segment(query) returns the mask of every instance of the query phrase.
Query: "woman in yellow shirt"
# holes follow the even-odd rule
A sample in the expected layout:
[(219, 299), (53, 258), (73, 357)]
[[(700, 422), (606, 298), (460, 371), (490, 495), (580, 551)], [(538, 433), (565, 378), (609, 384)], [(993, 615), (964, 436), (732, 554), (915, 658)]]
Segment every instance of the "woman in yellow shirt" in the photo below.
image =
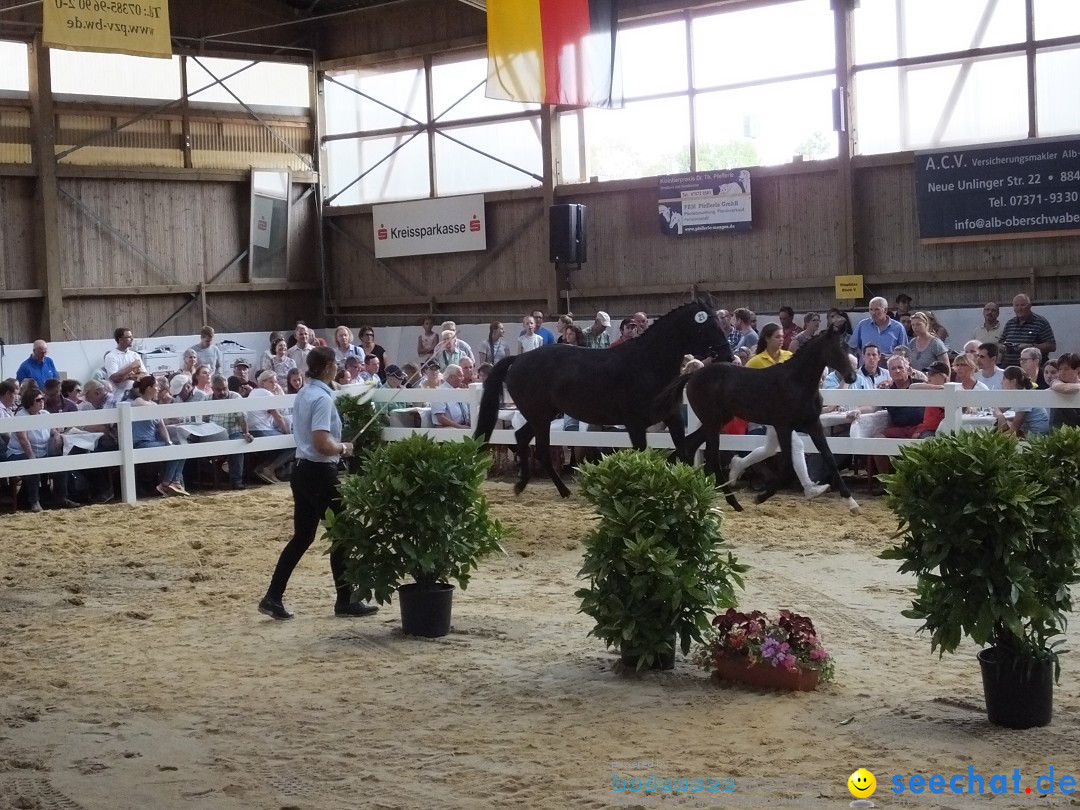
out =
[[(760, 330), (757, 351), (746, 363), (746, 368), (763, 369), (785, 362), (793, 356), (791, 352), (782, 348), (783, 334), (781, 327), (774, 323), (769, 323)], [(764, 446), (757, 448), (745, 457), (735, 457), (732, 461), (729, 470), (729, 484), (733, 485), (747, 468), (779, 451), (779, 442), (773, 426), (766, 426), (766, 442)], [(807, 499), (815, 499), (830, 489), (828, 484), (815, 484), (809, 476), (804, 451), (804, 445), (798, 433), (792, 432), (792, 465), (801, 484)]]

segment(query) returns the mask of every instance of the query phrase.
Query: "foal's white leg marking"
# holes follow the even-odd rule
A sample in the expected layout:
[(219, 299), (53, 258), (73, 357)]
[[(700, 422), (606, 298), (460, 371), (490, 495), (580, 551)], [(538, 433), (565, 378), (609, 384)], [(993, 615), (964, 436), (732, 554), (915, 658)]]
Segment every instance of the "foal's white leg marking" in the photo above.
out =
[(745, 469), (779, 451), (779, 442), (773, 427), (766, 425), (766, 441), (764, 446), (756, 448), (743, 458), (737, 456), (733, 459), (729, 468), (729, 476), (728, 483), (734, 485)]
[(848, 497), (846, 502), (850, 512), (853, 514), (857, 514), (860, 512), (860, 508), (858, 504), (853, 497)]

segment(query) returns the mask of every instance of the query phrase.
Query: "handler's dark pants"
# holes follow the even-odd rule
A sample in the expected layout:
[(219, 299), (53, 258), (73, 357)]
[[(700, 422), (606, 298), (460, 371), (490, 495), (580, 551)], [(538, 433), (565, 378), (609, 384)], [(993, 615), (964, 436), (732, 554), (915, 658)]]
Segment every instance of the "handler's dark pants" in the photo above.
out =
[[(282, 551), (266, 595), (281, 601), (293, 570), (315, 539), (319, 524), (329, 506), (337, 506), (338, 497), (337, 486), (338, 478), (336, 465), (331, 463), (316, 463), (298, 458), (295, 474), (289, 479), (294, 501), (294, 535)], [(337, 604), (343, 606), (351, 601), (352, 588), (344, 583), (345, 559), (341, 551), (330, 554), (331, 568), (337, 591)]]

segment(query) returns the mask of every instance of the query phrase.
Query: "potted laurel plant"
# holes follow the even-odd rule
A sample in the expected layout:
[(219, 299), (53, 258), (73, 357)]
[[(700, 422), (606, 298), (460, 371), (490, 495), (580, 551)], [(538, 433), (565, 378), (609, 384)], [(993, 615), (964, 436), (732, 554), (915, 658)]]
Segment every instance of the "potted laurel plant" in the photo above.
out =
[(424, 434), (415, 434), (404, 440), (384, 443), (367, 451), (362, 474), (346, 476), (340, 485), (341, 507), (327, 518), (326, 529), (334, 550), (343, 549), (346, 559), (345, 579), (355, 587), (358, 598), (387, 604), (397, 592), (404, 633), (430, 637), (445, 636), (449, 631), (454, 583), (465, 590), (471, 574), (483, 557), (501, 551), (506, 529), (489, 514), (489, 504), (481, 489), (491, 461), (482, 444), (468, 437), (461, 441), (439, 442)]
[(362, 451), (381, 442), (382, 429), (387, 425), (388, 421), (384, 411), (378, 410), (371, 398), (373, 388), (360, 395), (352, 394), (341, 394), (335, 398), (335, 404), (342, 422), (342, 436), (347, 440), (353, 442), (355, 449), (355, 454), (345, 460), (348, 472), (355, 474), (361, 472), (366, 457)]
[(589, 586), (576, 591), (583, 611), (597, 622), (589, 633), (620, 649), (625, 667), (672, 669), (678, 638), (684, 655), (689, 653), (692, 641), (701, 643), (715, 608), (735, 605), (735, 587), (743, 587), (742, 575), (747, 569), (729, 552), (724, 555), (720, 513), (712, 480), (699, 468), (667, 464), (664, 453), (651, 451), (619, 451), (594, 464), (582, 464), (580, 478), (582, 495), (596, 510), (599, 521), (585, 539), (584, 563), (578, 576), (588, 578)]
[(978, 652), (989, 721), (995, 724), (1015, 728), (1042, 726), (1051, 722), (1053, 685), (1060, 673), (1060, 640), (1072, 605), (1070, 586), (1079, 581), (1080, 521), (1080, 429), (1064, 428), (1022, 444), (1010, 435), (981, 430), (940, 437), (904, 448), (894, 464), (894, 472), (885, 478), (886, 502), (898, 517), (897, 544), (880, 556), (901, 562), (900, 571), (917, 575), (916, 597), (904, 616), (921, 620), (939, 654), (954, 652), (965, 635), (986, 648)]

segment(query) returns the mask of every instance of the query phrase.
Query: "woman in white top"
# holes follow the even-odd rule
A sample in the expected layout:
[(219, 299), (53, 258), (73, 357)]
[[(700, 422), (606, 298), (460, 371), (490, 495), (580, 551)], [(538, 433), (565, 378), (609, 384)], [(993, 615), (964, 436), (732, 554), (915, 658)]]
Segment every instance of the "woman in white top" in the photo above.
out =
[(211, 377), (211, 371), (206, 365), (199, 365), (193, 374), (192, 379), (194, 389), (202, 393), (205, 398), (210, 398), (212, 394)]
[(185, 350), (183, 354), (181, 367), (179, 373), (187, 375), (189, 377), (193, 377), (198, 365), (197, 354), (194, 349), (190, 348)]
[[(249, 411), (247, 415), (249, 431), (254, 437), (263, 437), (289, 434), (290, 426), (281, 412), (275, 409)], [(262, 481), (272, 484), (281, 482), (275, 473), (294, 458), (293, 449), (286, 449), (281, 451), (268, 453), (263, 462), (254, 466), (254, 472)], [(285, 393), (278, 386), (276, 374), (273, 370), (265, 370), (257, 376), (257, 385), (249, 395), (248, 400), (271, 397)]]
[[(62, 451), (62, 438), (59, 429), (42, 427), (23, 431), (11, 431), (8, 440), (8, 461), (44, 458), (53, 455), (59, 455)], [(20, 397), (21, 409), (16, 412), (16, 416), (36, 416), (43, 412), (44, 404), (44, 395), (35, 387), (27, 389)], [(39, 495), (41, 475), (21, 475), (24, 496), (29, 512), (42, 512)], [(59, 506), (66, 508), (79, 506), (67, 498), (67, 473), (53, 474), (54, 499)]]
[(423, 319), (422, 332), (418, 337), (417, 342), (417, 355), (421, 363), (424, 363), (431, 359), (440, 340), (440, 334), (434, 331), (434, 321), (432, 317), (428, 316)]
[(352, 343), (353, 336), (348, 327), (342, 325), (335, 328), (334, 339), (334, 347), (335, 357), (339, 370), (344, 368), (345, 360), (350, 356), (356, 356), (363, 360), (364, 356), (364, 350)]
[(522, 320), (524, 332), (518, 337), (518, 345), (516, 354), (520, 355), (524, 353), (538, 348), (543, 345), (543, 338), (535, 332), (536, 327), (534, 318), (531, 316), (527, 316)]
[(480, 345), (479, 352), (480, 362), (494, 364), (503, 358), (509, 355), (509, 349), (504, 339), (505, 329), (501, 322), (493, 321), (489, 327), (488, 339)]
[(438, 389), (442, 384), (442, 380), (438, 364), (432, 361), (423, 367), (424, 376), (418, 386), (419, 388), (428, 389)]
[(287, 345), (285, 339), (279, 339), (273, 346), (274, 353), (268, 365), (268, 369), (274, 372), (279, 386), (284, 390), (287, 386), (287, 380), (289, 371), (297, 368), (296, 364), (293, 358), (288, 355)]

